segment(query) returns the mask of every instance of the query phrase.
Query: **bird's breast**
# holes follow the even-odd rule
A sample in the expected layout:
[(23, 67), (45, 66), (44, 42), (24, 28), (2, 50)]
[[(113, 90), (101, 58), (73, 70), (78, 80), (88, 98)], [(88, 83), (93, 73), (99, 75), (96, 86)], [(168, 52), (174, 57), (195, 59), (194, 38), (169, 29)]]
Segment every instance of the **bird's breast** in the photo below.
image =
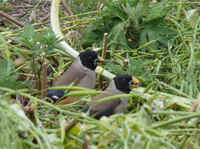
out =
[(78, 86), (86, 88), (90, 88), (91, 89), (95, 88), (96, 82), (96, 73), (93, 71), (88, 70), (88, 71), (83, 79), (81, 80), (80, 81), (78, 85)]

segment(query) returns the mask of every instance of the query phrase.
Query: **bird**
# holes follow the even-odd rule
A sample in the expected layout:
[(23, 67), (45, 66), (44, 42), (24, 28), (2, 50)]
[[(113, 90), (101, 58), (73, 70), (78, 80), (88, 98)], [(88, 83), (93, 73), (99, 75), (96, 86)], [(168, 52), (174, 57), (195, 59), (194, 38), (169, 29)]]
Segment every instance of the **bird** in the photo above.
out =
[[(103, 58), (98, 56), (98, 54), (94, 51), (90, 50), (86, 50), (86, 51), (80, 53), (79, 55), (69, 68), (69, 69), (65, 71), (61, 77), (60, 76), (53, 85), (54, 86), (60, 86), (69, 85), (74, 82), (76, 83), (76, 86), (92, 89), (95, 87), (96, 83), (96, 75), (95, 70), (97, 66), (97, 64), (103, 62), (104, 60)], [(47, 97), (49, 97), (56, 101), (65, 95), (65, 91), (63, 90), (48, 90), (47, 93)]]
[(103, 116), (109, 116), (116, 113), (124, 113), (126, 110), (128, 103), (128, 98), (123, 98), (107, 101), (99, 103), (95, 103), (96, 101), (101, 99), (107, 97), (120, 94), (128, 94), (132, 89), (137, 87), (139, 83), (139, 81), (136, 77), (126, 74), (123, 74), (116, 76), (110, 83), (108, 87), (105, 90), (105, 92), (108, 92), (112, 94), (107, 94), (103, 93), (99, 95), (95, 96), (89, 104), (89, 109), (88, 111), (90, 116), (92, 116), (97, 119), (99, 119)]

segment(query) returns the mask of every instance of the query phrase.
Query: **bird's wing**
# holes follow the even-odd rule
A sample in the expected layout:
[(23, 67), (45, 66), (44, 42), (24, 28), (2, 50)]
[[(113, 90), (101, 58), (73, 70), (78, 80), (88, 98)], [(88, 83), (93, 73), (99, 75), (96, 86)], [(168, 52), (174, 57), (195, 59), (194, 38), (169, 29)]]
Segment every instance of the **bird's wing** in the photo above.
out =
[(128, 98), (120, 98), (121, 101), (119, 105), (115, 108), (114, 113), (124, 113), (126, 111), (128, 103)]
[(76, 85), (78, 86), (91, 89), (95, 88), (96, 82), (96, 75), (95, 71), (88, 70), (86, 75), (85, 75), (83, 79), (81, 79), (79, 83)]
[(75, 82), (77, 83), (86, 76), (86, 73), (82, 67), (83, 67), (78, 60), (75, 60), (67, 71), (66, 70), (63, 74), (54, 84), (56, 86), (68, 85), (72, 83), (73, 81), (77, 81)]
[(110, 96), (113, 96), (111, 95), (106, 94), (102, 94), (98, 96), (97, 96), (93, 99), (93, 103), (91, 103), (90, 110), (90, 115), (93, 116), (98, 119), (103, 116), (108, 116), (114, 114), (115, 110), (115, 108), (122, 102), (120, 101), (122, 100), (118, 99), (113, 100), (100, 103), (96, 104), (95, 105), (94, 101)]

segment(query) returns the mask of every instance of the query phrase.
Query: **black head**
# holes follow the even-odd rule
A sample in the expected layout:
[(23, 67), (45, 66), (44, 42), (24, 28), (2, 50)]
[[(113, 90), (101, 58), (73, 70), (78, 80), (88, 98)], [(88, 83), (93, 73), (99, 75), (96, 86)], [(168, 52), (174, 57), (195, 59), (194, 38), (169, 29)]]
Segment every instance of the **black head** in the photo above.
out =
[(88, 69), (95, 70), (97, 66), (97, 64), (100, 60), (99, 61), (98, 54), (94, 51), (89, 50), (85, 51), (79, 54), (81, 55), (79, 55), (82, 65), (88, 68)]
[(127, 74), (122, 74), (124, 75), (119, 75), (114, 78), (114, 81), (117, 89), (125, 93), (129, 93), (130, 92), (132, 88), (136, 87), (136, 86), (139, 82), (136, 78), (132, 76)]

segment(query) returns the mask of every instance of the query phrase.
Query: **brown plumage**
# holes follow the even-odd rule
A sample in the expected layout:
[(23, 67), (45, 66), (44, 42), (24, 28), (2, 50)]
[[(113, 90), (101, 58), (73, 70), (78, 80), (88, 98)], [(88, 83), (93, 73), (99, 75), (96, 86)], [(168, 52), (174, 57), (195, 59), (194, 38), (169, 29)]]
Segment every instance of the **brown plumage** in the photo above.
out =
[(128, 103), (128, 98), (122, 98), (108, 101), (96, 104), (95, 101), (106, 97), (121, 94), (128, 93), (130, 92), (132, 88), (136, 87), (136, 86), (139, 82), (137, 79), (129, 75), (120, 75), (116, 77), (112, 80), (108, 87), (105, 91), (110, 93), (112, 94), (101, 94), (93, 98), (92, 102), (89, 105), (89, 112), (91, 116), (93, 116), (98, 119), (102, 117), (103, 116), (109, 116), (116, 113), (124, 113), (127, 107)]
[[(94, 88), (96, 83), (96, 74), (94, 70), (96, 69), (97, 65), (97, 63), (103, 61), (103, 59), (99, 58), (96, 52), (95, 51), (87, 50), (87, 51), (80, 53), (79, 57), (73, 62), (69, 69), (65, 71), (61, 77), (55, 82), (53, 86), (60, 86), (69, 85), (73, 82), (75, 82), (77, 86), (83, 87), (86, 88)], [(47, 96), (55, 100), (56, 100), (64, 96), (65, 93), (64, 90), (48, 90)]]
[(78, 85), (77, 86), (88, 88), (94, 88), (96, 83), (96, 75), (95, 71), (89, 69), (82, 65), (81, 62), (80, 58), (77, 58), (72, 64), (69, 69), (65, 71), (61, 77), (54, 83), (54, 86), (60, 86), (69, 85), (73, 82), (74, 82)]

